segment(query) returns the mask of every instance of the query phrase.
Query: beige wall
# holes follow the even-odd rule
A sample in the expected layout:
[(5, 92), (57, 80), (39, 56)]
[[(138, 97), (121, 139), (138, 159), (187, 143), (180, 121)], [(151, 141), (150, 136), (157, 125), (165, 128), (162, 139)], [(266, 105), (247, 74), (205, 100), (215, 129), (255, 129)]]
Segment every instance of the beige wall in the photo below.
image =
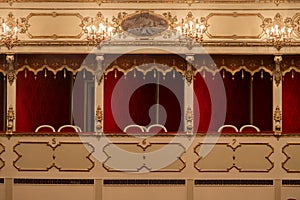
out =
[[(181, 152), (182, 147), (178, 144), (184, 142), (180, 139), (176, 142), (170, 142), (170, 137), (152, 137), (143, 142), (140, 138), (126, 137), (108, 137), (108, 143), (104, 143), (104, 138), (100, 136), (84, 136), (80, 138), (76, 136), (36, 136), (32, 135), (14, 136), (8, 139), (5, 135), (0, 137), (0, 143), (6, 148), (0, 157), (6, 163), (0, 171), (0, 177), (18, 179), (85, 179), (98, 180), (93, 184), (69, 184), (13, 183), (11, 192), (8, 181), (0, 185), (0, 199), (8, 199), (3, 196), (11, 193), (14, 200), (28, 199), (35, 200), (43, 196), (47, 199), (82, 199), (83, 195), (87, 199), (123, 199), (180, 199), (184, 200), (213, 199), (218, 197), (224, 199), (268, 199), (285, 200), (289, 197), (300, 198), (300, 185), (281, 185), (281, 180), (299, 180), (300, 167), (299, 160), (300, 137), (294, 136), (282, 136), (279, 140), (271, 135), (264, 135), (262, 132), (261, 136), (220, 136), (211, 152), (204, 158), (199, 160), (197, 153), (206, 136), (198, 136), (191, 139), (192, 143), (186, 147), (186, 152)], [(146, 169), (151, 169), (155, 164), (148, 153), (161, 148), (166, 145), (171, 145), (173, 154), (179, 156), (177, 160), (161, 169), (153, 170), (149, 173)], [(124, 158), (127, 162), (131, 162), (127, 169), (123, 172), (119, 172), (114, 166), (108, 166), (110, 158), (120, 160), (112, 148), (113, 144), (129, 152), (135, 152), (137, 156), (145, 154), (145, 160), (141, 162)], [(103, 180), (112, 180), (110, 179), (131, 180), (150, 179), (167, 180), (174, 179), (185, 180), (184, 184), (174, 185), (166, 183), (162, 184), (103, 184)], [(267, 185), (258, 183), (210, 184), (194, 185), (194, 180), (273, 180), (273, 184)], [(80, 142), (90, 143), (85, 148)], [(101, 155), (105, 158), (101, 163)], [(165, 162), (161, 157), (159, 162)], [(169, 154), (165, 159), (173, 155)], [(141, 147), (146, 148), (144, 152)], [(107, 154), (102, 155), (103, 151)]]

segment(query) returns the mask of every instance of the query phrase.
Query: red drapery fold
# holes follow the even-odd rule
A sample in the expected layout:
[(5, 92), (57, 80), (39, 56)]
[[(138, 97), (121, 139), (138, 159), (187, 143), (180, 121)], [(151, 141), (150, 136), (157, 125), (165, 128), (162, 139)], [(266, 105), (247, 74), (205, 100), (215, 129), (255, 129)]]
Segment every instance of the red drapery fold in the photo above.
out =
[[(162, 75), (157, 72), (149, 73), (145, 76), (141, 73), (137, 72), (129, 72), (126, 76), (117, 70), (106, 75), (104, 83), (104, 91), (105, 95), (104, 104), (104, 132), (109, 133), (113, 132), (118, 133), (123, 132), (123, 129), (128, 125), (135, 124), (147, 127), (152, 124), (158, 123), (164, 125), (169, 132), (183, 131), (182, 119), (183, 99), (183, 82), (182, 77), (174, 78), (169, 73), (163, 79)], [(160, 109), (157, 116), (157, 103), (159, 103), (159, 107), (164, 109)]]
[(282, 89), (283, 93), (282, 100), (282, 124), (283, 132), (287, 133), (291, 133), (300, 132), (300, 122), (299, 124), (300, 116), (300, 86), (299, 88), (300, 82), (300, 74), (298, 73), (297, 73), (290, 72), (285, 74), (283, 81)]
[(68, 72), (65, 72), (65, 78), (63, 71), (57, 73), (55, 79), (53, 73), (48, 71), (49, 72), (42, 71), (35, 77), (33, 73), (29, 71), (23, 71), (18, 73), (17, 78), (16, 111), (17, 115), (16, 120), (16, 130), (19, 132), (33, 132), (39, 125), (46, 124), (52, 125), (57, 130), (60, 126), (71, 123), (71, 97), (72, 73)]
[(253, 125), (257, 126), (261, 131), (271, 131), (272, 129), (272, 103), (273, 99), (272, 92), (272, 78), (268, 73), (264, 72), (262, 73), (256, 73), (253, 77)]
[(211, 117), (211, 103), (210, 94), (207, 85), (207, 81), (212, 81), (212, 75), (208, 72), (207, 75), (204, 79), (200, 73), (197, 73), (194, 80), (194, 92), (195, 96), (194, 97), (194, 130), (197, 132), (207, 132), (210, 123)]
[(225, 124), (230, 124), (234, 125), (239, 128), (240, 127), (246, 124), (250, 124), (250, 85), (251, 77), (249, 73), (243, 72), (239, 72), (234, 75), (236, 76), (232, 76), (229, 72), (225, 72), (225, 77), (223, 77), (227, 100), (227, 110), (226, 115)]
[[(198, 132), (206, 132), (210, 125), (210, 131), (217, 131), (221, 125), (222, 121), (221, 117), (222, 113), (217, 113), (217, 111), (222, 112), (226, 112), (226, 116), (224, 124), (229, 124), (234, 125), (238, 128), (246, 124), (250, 124), (250, 85), (251, 77), (249, 73), (243, 72), (239, 72), (233, 77), (229, 72), (222, 71), (223, 83), (219, 81), (214, 80), (214, 76), (209, 73), (205, 73), (205, 79), (202, 74), (197, 73), (194, 83), (195, 98), (194, 104), (199, 103), (193, 107), (197, 106), (199, 107), (199, 113), (195, 112), (195, 121), (199, 120), (199, 126), (194, 128)], [(221, 84), (224, 84), (226, 95), (215, 95), (222, 90)], [(212, 113), (212, 102), (214, 102), (215, 109), (214, 113)], [(209, 92), (208, 85), (209, 84), (211, 88)], [(222, 108), (226, 106), (226, 111)], [(227, 105), (221, 105), (225, 103)]]

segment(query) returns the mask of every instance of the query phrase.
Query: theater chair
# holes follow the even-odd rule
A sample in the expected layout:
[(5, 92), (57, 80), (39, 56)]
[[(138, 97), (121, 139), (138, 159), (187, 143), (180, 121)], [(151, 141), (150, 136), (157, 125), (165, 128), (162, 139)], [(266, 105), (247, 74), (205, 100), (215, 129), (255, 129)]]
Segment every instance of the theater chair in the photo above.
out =
[(238, 130), (236, 126), (228, 124), (229, 125), (222, 125), (218, 130), (219, 133), (238, 133)]
[(245, 125), (241, 127), (239, 131), (240, 132), (242, 132), (247, 133), (245, 132), (251, 133), (256, 132), (260, 132), (260, 129), (257, 127), (253, 125)]
[(38, 126), (35, 130), (36, 133), (40, 132), (38, 133), (44, 133), (55, 132), (55, 130), (53, 126), (49, 125), (42, 125)]
[(144, 129), (144, 127), (139, 125), (130, 125), (126, 126), (123, 130), (123, 132), (130, 134), (140, 134), (145, 132)]
[(167, 131), (166, 127), (160, 124), (154, 124), (150, 125), (147, 129), (146, 127), (146, 132), (153, 134), (158, 133), (166, 133)]
[(80, 128), (80, 127), (72, 125), (65, 125), (61, 126), (58, 130), (58, 132), (68, 132), (73, 133), (82, 132)]

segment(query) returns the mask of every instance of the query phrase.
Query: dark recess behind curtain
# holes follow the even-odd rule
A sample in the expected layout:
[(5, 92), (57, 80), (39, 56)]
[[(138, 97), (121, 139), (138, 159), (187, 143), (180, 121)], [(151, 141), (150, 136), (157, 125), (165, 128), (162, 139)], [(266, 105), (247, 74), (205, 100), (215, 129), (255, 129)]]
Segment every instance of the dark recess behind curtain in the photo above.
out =
[(16, 126), (16, 132), (32, 132), (40, 125), (46, 124), (51, 125), (57, 130), (62, 125), (70, 124), (71, 114), (71, 85), (73, 76), (71, 72), (66, 72), (66, 78), (63, 77), (63, 71), (58, 72), (55, 79), (52, 72), (47, 71), (47, 76), (45, 79), (45, 71), (39, 72), (35, 78), (33, 72), (27, 71), (27, 76), (25, 79), (25, 71), (19, 72), (17, 76), (16, 113), (17, 111)]

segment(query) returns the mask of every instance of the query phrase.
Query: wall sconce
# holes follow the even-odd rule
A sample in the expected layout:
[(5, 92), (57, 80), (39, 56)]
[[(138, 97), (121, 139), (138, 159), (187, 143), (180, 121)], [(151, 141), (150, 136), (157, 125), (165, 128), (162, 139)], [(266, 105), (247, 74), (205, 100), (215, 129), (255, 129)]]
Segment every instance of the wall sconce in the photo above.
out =
[(192, 13), (193, 12), (189, 12), (185, 18), (181, 20), (181, 22), (177, 28), (177, 31), (182, 35), (189, 39), (194, 40), (199, 43), (201, 43), (203, 40), (203, 35), (204, 35), (206, 31), (208, 26), (207, 21), (205, 17), (201, 17), (200, 19), (195, 19), (195, 18)]
[(278, 50), (279, 50), (284, 46), (288, 45), (291, 42), (292, 38), (292, 33), (295, 26), (293, 22), (292, 18), (288, 17), (284, 19), (283, 18), (278, 12), (274, 17), (273, 21), (271, 18), (265, 18), (262, 25), (261, 26), (263, 29), (264, 33), (266, 37), (267, 44), (271, 44), (272, 45)]
[(81, 26), (84, 32), (87, 36), (87, 39), (88, 43), (96, 46), (102, 43), (102, 41), (107, 40), (113, 35), (113, 31), (114, 29), (111, 24), (108, 20), (108, 18), (104, 18), (104, 17), (101, 12), (98, 12), (95, 18), (89, 17), (85, 17), (82, 21), (82, 22)]

